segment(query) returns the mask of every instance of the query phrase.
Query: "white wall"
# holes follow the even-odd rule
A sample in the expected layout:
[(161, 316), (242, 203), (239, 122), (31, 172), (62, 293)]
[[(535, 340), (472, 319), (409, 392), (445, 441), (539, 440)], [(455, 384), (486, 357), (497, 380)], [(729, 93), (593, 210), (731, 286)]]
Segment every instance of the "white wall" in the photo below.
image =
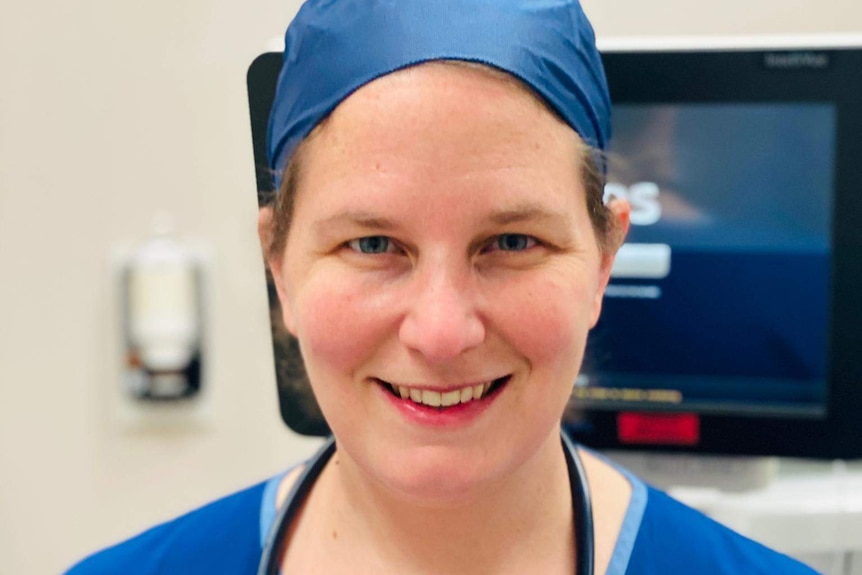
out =
[[(217, 2), (193, 0), (143, 2), (34, 0), (27, 2), (0, 1), (0, 352), (0, 573), (56, 573), (84, 553), (207, 500), (267, 476), (309, 453), (315, 443), (297, 438), (283, 428), (277, 412), (262, 270), (255, 234), (256, 209), (244, 71), (269, 38), (280, 35), (299, 2)], [(111, 398), (116, 385), (109, 258), (112, 246), (142, 239), (154, 214), (162, 209), (175, 214), (181, 233), (207, 240), (215, 252), (212, 339), (212, 425), (205, 430), (131, 434), (117, 425)], [(731, 0), (708, 2), (685, 0), (584, 0), (600, 36), (852, 32), (862, 30), (862, 4), (854, 0)]]
[(581, 0), (597, 31), (601, 36), (686, 35), (814, 34), (862, 31), (862, 4), (856, 0), (658, 0), (649, 2), (634, 0)]

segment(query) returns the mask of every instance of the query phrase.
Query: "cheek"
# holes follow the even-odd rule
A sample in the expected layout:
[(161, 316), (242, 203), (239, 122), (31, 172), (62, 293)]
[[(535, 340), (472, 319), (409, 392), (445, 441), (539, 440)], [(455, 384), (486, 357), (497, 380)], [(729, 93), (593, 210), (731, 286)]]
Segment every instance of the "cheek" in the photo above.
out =
[(552, 370), (568, 377), (577, 373), (590, 324), (595, 293), (591, 281), (573, 282), (564, 278), (545, 278), (511, 294), (499, 307), (506, 316), (505, 338), (530, 361), (534, 370)]
[(321, 363), (329, 368), (342, 372), (350, 372), (371, 356), (379, 345), (393, 330), (393, 299), (383, 292), (357, 282), (355, 278), (341, 278), (337, 276), (324, 279), (311, 278), (304, 286), (296, 301), (297, 317), (297, 334), (302, 345), (303, 354), (308, 364)]

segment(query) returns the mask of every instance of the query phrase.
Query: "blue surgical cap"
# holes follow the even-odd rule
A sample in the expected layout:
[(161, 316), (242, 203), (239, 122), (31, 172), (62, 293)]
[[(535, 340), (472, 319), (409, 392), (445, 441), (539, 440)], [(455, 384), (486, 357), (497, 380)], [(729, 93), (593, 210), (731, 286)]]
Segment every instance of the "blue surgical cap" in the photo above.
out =
[(542, 96), (589, 145), (604, 150), (610, 134), (610, 103), (605, 76), (592, 28), (577, 0), (307, 0), (287, 30), (283, 63), (268, 127), (267, 148), (269, 165), (277, 175), (300, 142), (351, 93), (377, 78), (406, 67), (433, 60), (461, 60), (486, 64), (514, 75)]

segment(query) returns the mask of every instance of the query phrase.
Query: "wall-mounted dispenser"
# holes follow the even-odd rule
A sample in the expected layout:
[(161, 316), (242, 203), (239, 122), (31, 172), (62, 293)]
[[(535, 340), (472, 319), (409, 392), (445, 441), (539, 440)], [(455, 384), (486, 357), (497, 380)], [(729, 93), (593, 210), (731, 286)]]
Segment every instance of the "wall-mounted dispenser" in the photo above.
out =
[(122, 377), (123, 394), (138, 403), (157, 404), (191, 403), (203, 393), (206, 319), (206, 259), (200, 250), (175, 238), (172, 222), (167, 216), (160, 216), (155, 220), (151, 237), (135, 249), (126, 251), (119, 260), (118, 277), (122, 347)]

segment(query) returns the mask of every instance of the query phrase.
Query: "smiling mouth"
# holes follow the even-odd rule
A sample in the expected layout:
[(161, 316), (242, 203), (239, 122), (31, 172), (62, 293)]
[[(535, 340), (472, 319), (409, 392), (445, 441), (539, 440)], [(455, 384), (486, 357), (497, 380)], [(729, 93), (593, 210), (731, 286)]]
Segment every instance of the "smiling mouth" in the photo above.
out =
[(390, 383), (383, 380), (378, 380), (382, 387), (394, 396), (417, 404), (442, 410), (451, 407), (483, 399), (493, 394), (507, 383), (510, 378), (508, 375), (485, 383), (447, 391), (414, 388)]

